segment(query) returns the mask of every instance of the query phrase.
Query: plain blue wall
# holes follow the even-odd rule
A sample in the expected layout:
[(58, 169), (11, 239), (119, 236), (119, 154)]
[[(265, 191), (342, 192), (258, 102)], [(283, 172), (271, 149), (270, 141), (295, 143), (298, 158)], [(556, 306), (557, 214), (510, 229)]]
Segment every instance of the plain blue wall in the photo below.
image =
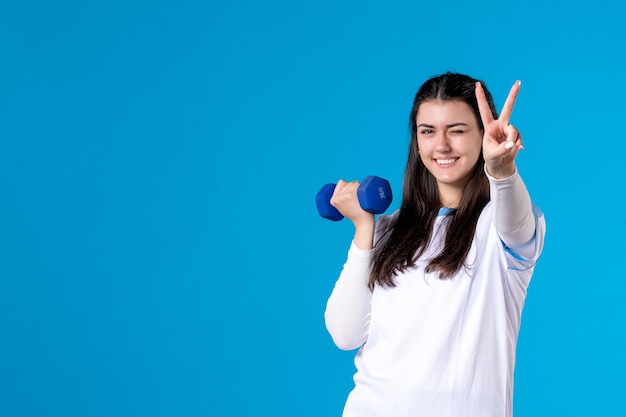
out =
[(624, 373), (625, 272), (622, 263), (626, 222), (622, 216), (625, 71), (623, 44), (626, 33), (616, 1), (573, 2), (419, 1), (177, 1), (5, 2), (0, 9), (0, 378), (0, 415), (8, 417), (163, 416), (338, 416), (352, 383), (354, 352), (342, 352), (333, 346), (323, 326), (324, 305), (344, 260), (352, 232), (349, 222), (334, 223), (318, 218), (313, 197), (323, 183), (375, 174), (390, 179), (398, 197), (407, 149), (407, 119), (415, 89), (428, 77), (451, 69), (485, 79), (499, 107), (516, 78), (524, 83), (511, 121), (523, 132), (526, 149), (518, 157), (519, 170), (548, 223), (547, 243), (530, 287), (520, 334), (516, 379), (516, 417), (613, 415), (622, 408), (620, 379)]

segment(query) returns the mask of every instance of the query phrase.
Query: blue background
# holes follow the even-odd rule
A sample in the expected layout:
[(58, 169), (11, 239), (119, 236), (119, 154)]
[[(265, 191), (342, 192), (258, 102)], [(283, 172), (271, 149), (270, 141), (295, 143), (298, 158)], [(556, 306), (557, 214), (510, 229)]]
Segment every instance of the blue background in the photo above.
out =
[(519, 170), (548, 223), (547, 243), (530, 287), (519, 339), (516, 378), (515, 416), (610, 416), (623, 409), (625, 282), (623, 247), (626, 223), (622, 214), (626, 30), (617, 1), (446, 1), (249, 1), (170, 1), (37, 1), (3, 2), (0, 16), (0, 416), (339, 416), (352, 382), (354, 352), (342, 352), (333, 345), (322, 324), (325, 303), (344, 260), (353, 229), (349, 222), (332, 223), (317, 216), (313, 197), (323, 183), (376, 175), (390, 179), (398, 200), (408, 143), (407, 119), (415, 91), (426, 78), (451, 69), (484, 79), (500, 108), (513, 81), (522, 79), (522, 89), (511, 121), (523, 132), (526, 149), (518, 157)]

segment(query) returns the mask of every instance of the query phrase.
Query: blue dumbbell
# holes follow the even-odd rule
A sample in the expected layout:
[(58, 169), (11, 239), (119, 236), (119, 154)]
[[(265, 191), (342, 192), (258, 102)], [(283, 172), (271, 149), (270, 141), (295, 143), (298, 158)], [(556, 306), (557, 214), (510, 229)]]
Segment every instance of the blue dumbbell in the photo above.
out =
[[(384, 212), (390, 205), (392, 201), (392, 192), (390, 184), (387, 180), (374, 176), (368, 176), (362, 181), (357, 190), (357, 195), (359, 203), (362, 209), (374, 214), (379, 214)], [(321, 189), (316, 196), (316, 204), (320, 216), (333, 221), (339, 221), (344, 217), (337, 209), (330, 204), (330, 200), (333, 194), (336, 184), (326, 184)]]

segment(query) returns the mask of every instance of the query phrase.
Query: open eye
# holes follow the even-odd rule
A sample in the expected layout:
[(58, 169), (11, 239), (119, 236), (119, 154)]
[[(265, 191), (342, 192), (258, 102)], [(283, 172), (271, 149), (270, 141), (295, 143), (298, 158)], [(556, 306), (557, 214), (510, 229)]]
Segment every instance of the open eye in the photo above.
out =
[(431, 134), (435, 131), (432, 129), (425, 128), (421, 130), (420, 129), (420, 134), (425, 135)]

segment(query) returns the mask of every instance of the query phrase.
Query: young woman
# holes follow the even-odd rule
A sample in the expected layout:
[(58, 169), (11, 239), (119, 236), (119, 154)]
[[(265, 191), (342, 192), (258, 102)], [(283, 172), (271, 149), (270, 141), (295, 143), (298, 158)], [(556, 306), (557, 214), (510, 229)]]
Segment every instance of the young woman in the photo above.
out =
[(523, 149), (521, 135), (509, 121), (520, 86), (519, 82), (514, 83), (498, 118), (491, 95), (483, 83), (464, 74), (446, 73), (426, 81), (416, 94), (409, 122), (411, 138), (400, 209), (390, 215), (381, 215), (376, 222), (374, 215), (361, 209), (355, 193), (359, 183), (339, 181), (330, 203), (354, 223), (355, 233), (346, 261), (326, 306), (325, 318), (327, 328), (337, 346), (345, 350), (359, 349), (355, 359), (354, 387), (346, 401), (342, 417), (506, 417), (512, 415), (515, 352), (522, 310), (528, 286), (544, 242), (545, 220), (538, 208), (533, 205), (515, 164), (516, 155)]

